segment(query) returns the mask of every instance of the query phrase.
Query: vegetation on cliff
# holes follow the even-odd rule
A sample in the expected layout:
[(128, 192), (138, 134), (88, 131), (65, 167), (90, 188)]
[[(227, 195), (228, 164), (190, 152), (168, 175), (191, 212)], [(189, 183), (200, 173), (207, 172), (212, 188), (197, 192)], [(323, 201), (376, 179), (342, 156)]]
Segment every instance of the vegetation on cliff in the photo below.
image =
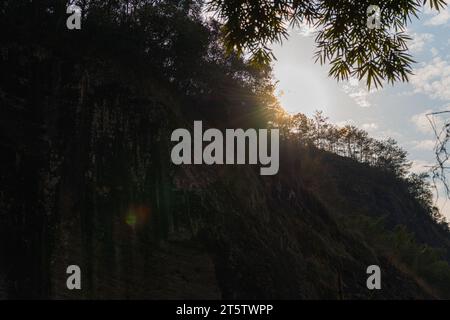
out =
[[(84, 1), (82, 29), (70, 33), (65, 28), (65, 1), (3, 1), (0, 5), (0, 121), (1, 125), (0, 148), (0, 293), (10, 297), (46, 298), (314, 298), (450, 298), (450, 236), (448, 228), (433, 206), (430, 190), (423, 176), (409, 174), (406, 154), (393, 140), (377, 141), (355, 127), (337, 127), (327, 122), (320, 112), (312, 120), (301, 114), (291, 116), (282, 111), (274, 95), (274, 85), (269, 66), (255, 66), (225, 49), (220, 36), (220, 23), (204, 18), (200, 1), (143, 1), (131, 8), (128, 1)], [(174, 128), (187, 127), (199, 118), (214, 128), (255, 128), (278, 127), (282, 133), (279, 174), (273, 177), (261, 177), (253, 166), (173, 166), (170, 161), (170, 134)], [(65, 286), (66, 268), (70, 264), (79, 264), (85, 276), (81, 293), (68, 291)], [(366, 267), (373, 264), (381, 265), (383, 272), (383, 290), (374, 292), (366, 289)]]

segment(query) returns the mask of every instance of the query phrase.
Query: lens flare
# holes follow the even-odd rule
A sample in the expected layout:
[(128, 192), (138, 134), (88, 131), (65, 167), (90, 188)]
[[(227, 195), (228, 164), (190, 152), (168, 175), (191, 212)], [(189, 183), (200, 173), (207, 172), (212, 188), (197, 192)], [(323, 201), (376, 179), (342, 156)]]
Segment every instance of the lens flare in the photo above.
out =
[(142, 205), (131, 205), (127, 211), (126, 215), (125, 216), (125, 223), (129, 226), (133, 228), (144, 225), (148, 220), (149, 218), (150, 213), (150, 209), (148, 206)]

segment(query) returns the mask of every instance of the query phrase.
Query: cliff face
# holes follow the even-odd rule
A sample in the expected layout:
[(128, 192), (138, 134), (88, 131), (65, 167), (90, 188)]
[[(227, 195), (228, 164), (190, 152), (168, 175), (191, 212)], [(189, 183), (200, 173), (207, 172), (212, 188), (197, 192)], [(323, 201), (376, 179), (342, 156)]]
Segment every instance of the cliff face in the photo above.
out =
[[(439, 229), (396, 179), (367, 166), (314, 149), (300, 147), (286, 141), (281, 143), (281, 164), (278, 176), (261, 177), (256, 166), (172, 166), (170, 159), (170, 132), (174, 128), (192, 123), (165, 89), (139, 91), (117, 82), (113, 88), (91, 84), (83, 74), (74, 93), (77, 102), (52, 122), (45, 124), (46, 141), (39, 141), (41, 148), (33, 149), (34, 139), (18, 140), (10, 146), (2, 146), (6, 154), (16, 151), (16, 160), (3, 160), (3, 180), (2, 225), (4, 273), (9, 297), (92, 298), (321, 298), (340, 299), (363, 298), (424, 298), (441, 297), (442, 293), (424, 281), (400, 259), (396, 251), (387, 251), (382, 240), (369, 238), (364, 232), (366, 224), (352, 224), (355, 216), (385, 217), (386, 221), (381, 228), (387, 235), (398, 223), (415, 233), (419, 242), (442, 247), (448, 252), (448, 234)], [(66, 267), (71, 264), (80, 265), (83, 276), (83, 291), (66, 290)], [(383, 291), (369, 291), (366, 287), (366, 267), (374, 263), (382, 268)], [(65, 125), (66, 136), (59, 130), (62, 120)]]
[[(170, 134), (177, 127), (189, 128), (195, 119), (219, 128), (257, 127), (268, 123), (264, 119), (271, 104), (266, 72), (262, 75), (235, 57), (225, 57), (217, 41), (217, 29), (207, 28), (191, 16), (189, 6), (172, 8), (170, 4), (148, 9), (137, 23), (125, 15), (93, 8), (85, 24), (87, 32), (73, 35), (58, 27), (62, 20), (56, 11), (66, 12), (63, 5), (47, 10), (50, 5), (10, 1), (0, 10), (2, 30), (15, 30), (0, 45), (0, 155), (0, 298), (287, 298), (291, 299), (420, 298), (450, 298), (449, 235), (430, 218), (427, 212), (409, 192), (405, 183), (386, 172), (313, 148), (307, 148), (288, 140), (281, 140), (279, 175), (262, 177), (257, 166), (173, 166), (170, 159)], [(69, 291), (66, 287), (66, 267), (73, 264), (80, 266), (82, 273), (82, 291)], [(366, 288), (367, 266), (377, 264), (382, 270), (382, 290), (370, 291)], [(29, 28), (41, 21), (44, 32), (31, 38), (25, 27), (16, 26), (13, 17), (31, 16)]]

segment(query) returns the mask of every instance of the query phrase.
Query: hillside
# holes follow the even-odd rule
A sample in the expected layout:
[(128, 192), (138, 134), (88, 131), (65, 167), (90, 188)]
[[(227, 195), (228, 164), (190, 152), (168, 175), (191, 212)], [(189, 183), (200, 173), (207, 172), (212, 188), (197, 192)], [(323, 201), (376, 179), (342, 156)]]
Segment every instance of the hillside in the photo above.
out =
[[(207, 24), (195, 14), (195, 8), (172, 4), (148, 9), (139, 20), (131, 20), (93, 7), (85, 24), (89, 31), (71, 35), (54, 27), (61, 23), (55, 13), (62, 8), (37, 7), (35, 12), (24, 4), (8, 3), (8, 16), (0, 9), (1, 30), (13, 30), (1, 42), (0, 115), (1, 132), (0, 141), (0, 298), (76, 298), (197, 299), (201, 298), (354, 299), (393, 299), (450, 298), (450, 233), (432, 217), (430, 205), (413, 194), (402, 169), (403, 162), (362, 162), (299, 140), (285, 132), (280, 143), (280, 170), (276, 176), (260, 176), (256, 166), (174, 166), (170, 160), (170, 133), (177, 128), (190, 128), (195, 119), (215, 128), (263, 128), (284, 123), (275, 121), (274, 110), (278, 110), (270, 70), (257, 69), (236, 56), (227, 56), (218, 38), (217, 24)], [(66, 287), (66, 267), (71, 264), (79, 265), (83, 271), (83, 291), (68, 291)], [(30, 38), (31, 23), (19, 27), (12, 18), (34, 13), (45, 16), (40, 25), (44, 31)], [(383, 290), (368, 291), (366, 268), (373, 263), (382, 268)]]
[[(23, 289), (45, 290), (51, 297), (80, 297), (65, 290), (65, 267), (76, 261), (89, 276), (82, 297), (111, 298), (347, 298), (428, 298), (446, 296), (428, 286), (414, 268), (398, 260), (401, 252), (387, 252), (380, 239), (367, 239), (366, 228), (372, 228), (372, 221), (354, 223), (355, 219), (365, 217), (384, 218), (382, 230), (386, 235), (397, 225), (404, 225), (419, 243), (445, 249), (444, 258), (449, 256), (449, 234), (440, 229), (409, 193), (407, 187), (394, 176), (355, 161), (313, 148), (306, 148), (285, 144), (282, 150), (279, 175), (272, 177), (260, 177), (257, 168), (244, 166), (218, 167), (197, 166), (175, 167), (167, 161), (171, 143), (162, 136), (168, 137), (164, 117), (176, 119), (165, 97), (159, 98), (160, 91), (148, 105), (124, 101), (115, 108), (93, 107), (90, 126), (98, 128), (90, 138), (88, 151), (82, 151), (85, 146), (73, 142), (63, 158), (67, 160), (48, 179), (54, 181), (44, 198), (52, 216), (45, 216), (44, 234), (31, 223), (19, 225), (4, 215), (7, 224), (1, 235), (7, 235), (6, 246), (6, 268), (9, 280), (13, 275), (22, 280), (23, 272), (29, 275)], [(377, 294), (365, 288), (365, 268), (372, 264), (379, 264), (383, 271), (383, 290)], [(38, 278), (23, 265), (48, 241), (53, 244), (51, 251), (40, 251), (35, 259), (43, 259), (42, 252), (49, 254), (43, 264)], [(14, 255), (17, 242), (31, 257)], [(21, 228), (25, 228), (39, 240), (29, 243)], [(13, 166), (4, 172), (13, 174), (10, 181), (17, 178)], [(136, 137), (138, 131), (143, 138)]]

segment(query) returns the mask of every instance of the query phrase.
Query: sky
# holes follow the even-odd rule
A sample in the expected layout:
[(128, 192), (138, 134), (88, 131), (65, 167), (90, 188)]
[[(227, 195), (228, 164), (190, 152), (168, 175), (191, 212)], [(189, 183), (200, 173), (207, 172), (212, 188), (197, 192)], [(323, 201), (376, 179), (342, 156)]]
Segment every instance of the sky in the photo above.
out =
[[(422, 172), (435, 163), (433, 148), (435, 144), (434, 134), (426, 116), (428, 112), (450, 110), (450, 6), (439, 13), (425, 8), (418, 20), (414, 20), (406, 30), (413, 40), (409, 42), (410, 51), (417, 63), (413, 66), (414, 75), (410, 77), (409, 83), (397, 83), (393, 86), (387, 85), (381, 89), (368, 92), (364, 84), (354, 79), (338, 83), (335, 79), (327, 77), (329, 66), (314, 63), (313, 57), (314, 47), (314, 33), (306, 28), (291, 30), (289, 39), (280, 44), (272, 45), (277, 60), (273, 64), (275, 78), (278, 82), (277, 91), (282, 106), (290, 113), (301, 112), (310, 116), (317, 110), (322, 110), (331, 122), (341, 125), (352, 124), (364, 129), (373, 137), (381, 139), (389, 137), (396, 139), (401, 147), (408, 151), (409, 159), (413, 161), (412, 171)], [(450, 202), (441, 190), (439, 198), (436, 198), (436, 204), (450, 222)], [(450, 119), (450, 115), (435, 118), (437, 123)]]

